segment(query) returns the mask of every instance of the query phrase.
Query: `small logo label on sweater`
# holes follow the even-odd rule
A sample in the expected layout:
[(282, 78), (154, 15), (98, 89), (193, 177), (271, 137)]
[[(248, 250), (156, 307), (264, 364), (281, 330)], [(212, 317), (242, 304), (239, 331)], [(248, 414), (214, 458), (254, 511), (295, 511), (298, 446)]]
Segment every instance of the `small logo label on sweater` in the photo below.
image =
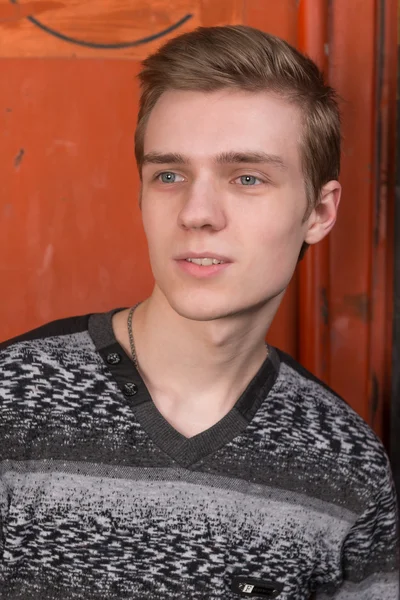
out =
[(238, 593), (243, 597), (277, 598), (283, 589), (283, 584), (279, 582), (276, 582), (259, 579), (244, 577), (234, 577), (232, 583), (232, 591)]

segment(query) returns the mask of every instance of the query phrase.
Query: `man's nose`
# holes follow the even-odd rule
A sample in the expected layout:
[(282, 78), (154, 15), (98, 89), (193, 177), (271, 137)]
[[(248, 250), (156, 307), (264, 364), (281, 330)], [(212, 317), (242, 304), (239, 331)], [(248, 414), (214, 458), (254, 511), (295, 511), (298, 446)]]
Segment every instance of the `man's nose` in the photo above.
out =
[(224, 210), (222, 191), (213, 179), (208, 178), (201, 181), (194, 182), (187, 190), (182, 201), (182, 205), (178, 217), (179, 225), (188, 229), (208, 226), (214, 229), (220, 229), (224, 227), (226, 221), (225, 208)]

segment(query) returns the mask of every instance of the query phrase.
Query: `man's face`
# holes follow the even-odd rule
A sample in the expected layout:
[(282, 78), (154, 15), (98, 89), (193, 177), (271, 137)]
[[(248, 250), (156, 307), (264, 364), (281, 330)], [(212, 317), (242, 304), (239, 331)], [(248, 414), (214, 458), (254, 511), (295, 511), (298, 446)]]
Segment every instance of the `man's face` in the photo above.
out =
[[(299, 148), (301, 129), (299, 110), (282, 99), (264, 92), (258, 93), (224, 90), (210, 93), (183, 91), (170, 91), (163, 94), (150, 115), (145, 133), (142, 196), (142, 212), (144, 228), (148, 242), (150, 260), (156, 283), (171, 305), (180, 314), (193, 320), (210, 320), (249, 310), (259, 309), (280, 299), (293, 274), (310, 221), (303, 223), (307, 205)], [(231, 262), (212, 276), (201, 278), (187, 272), (177, 258), (190, 252), (199, 253), (203, 256), (218, 254), (229, 258)]]

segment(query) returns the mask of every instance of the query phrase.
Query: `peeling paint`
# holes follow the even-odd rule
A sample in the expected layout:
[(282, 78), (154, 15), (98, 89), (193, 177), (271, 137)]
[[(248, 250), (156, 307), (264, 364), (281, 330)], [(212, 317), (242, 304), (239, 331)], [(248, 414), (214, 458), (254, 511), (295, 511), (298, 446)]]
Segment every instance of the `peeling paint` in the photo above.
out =
[(360, 318), (364, 323), (368, 323), (370, 321), (370, 317), (371, 305), (369, 296), (365, 293), (359, 293), (361, 294), (345, 295), (343, 298), (344, 311), (349, 311), (351, 315), (354, 315)]
[(328, 325), (329, 321), (329, 312), (328, 295), (327, 290), (324, 286), (320, 291), (321, 311), (321, 317), (324, 324), (324, 325)]
[(37, 271), (37, 275), (40, 276), (44, 275), (50, 266), (53, 258), (54, 252), (54, 248), (52, 244), (49, 244), (46, 248), (45, 252), (43, 257), (42, 264), (38, 270)]
[(24, 156), (25, 152), (23, 148), (21, 148), (14, 160), (14, 164), (16, 169), (18, 169), (21, 163)]

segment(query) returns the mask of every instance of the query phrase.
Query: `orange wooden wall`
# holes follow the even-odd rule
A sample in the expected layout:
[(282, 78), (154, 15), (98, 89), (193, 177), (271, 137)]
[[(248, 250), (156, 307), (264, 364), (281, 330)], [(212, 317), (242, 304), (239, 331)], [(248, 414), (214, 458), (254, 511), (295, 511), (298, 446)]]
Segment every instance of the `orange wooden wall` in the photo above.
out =
[(248, 24), (280, 36), (310, 55), (325, 71), (343, 99), (343, 162), (341, 180), (344, 189), (338, 222), (329, 240), (309, 252), (291, 284), (267, 340), (292, 354), (345, 398), (386, 441), (390, 403), (390, 369), (392, 306), (392, 235), (394, 184), (394, 147), (396, 84), (396, 0), (153, 0), (0, 0), (0, 257), (1, 281), (0, 306), (0, 339), (6, 339), (56, 318), (130, 305), (150, 295), (153, 285), (138, 203), (138, 179), (135, 167), (133, 141), (138, 99), (136, 76), (142, 59), (170, 37), (201, 25)]

